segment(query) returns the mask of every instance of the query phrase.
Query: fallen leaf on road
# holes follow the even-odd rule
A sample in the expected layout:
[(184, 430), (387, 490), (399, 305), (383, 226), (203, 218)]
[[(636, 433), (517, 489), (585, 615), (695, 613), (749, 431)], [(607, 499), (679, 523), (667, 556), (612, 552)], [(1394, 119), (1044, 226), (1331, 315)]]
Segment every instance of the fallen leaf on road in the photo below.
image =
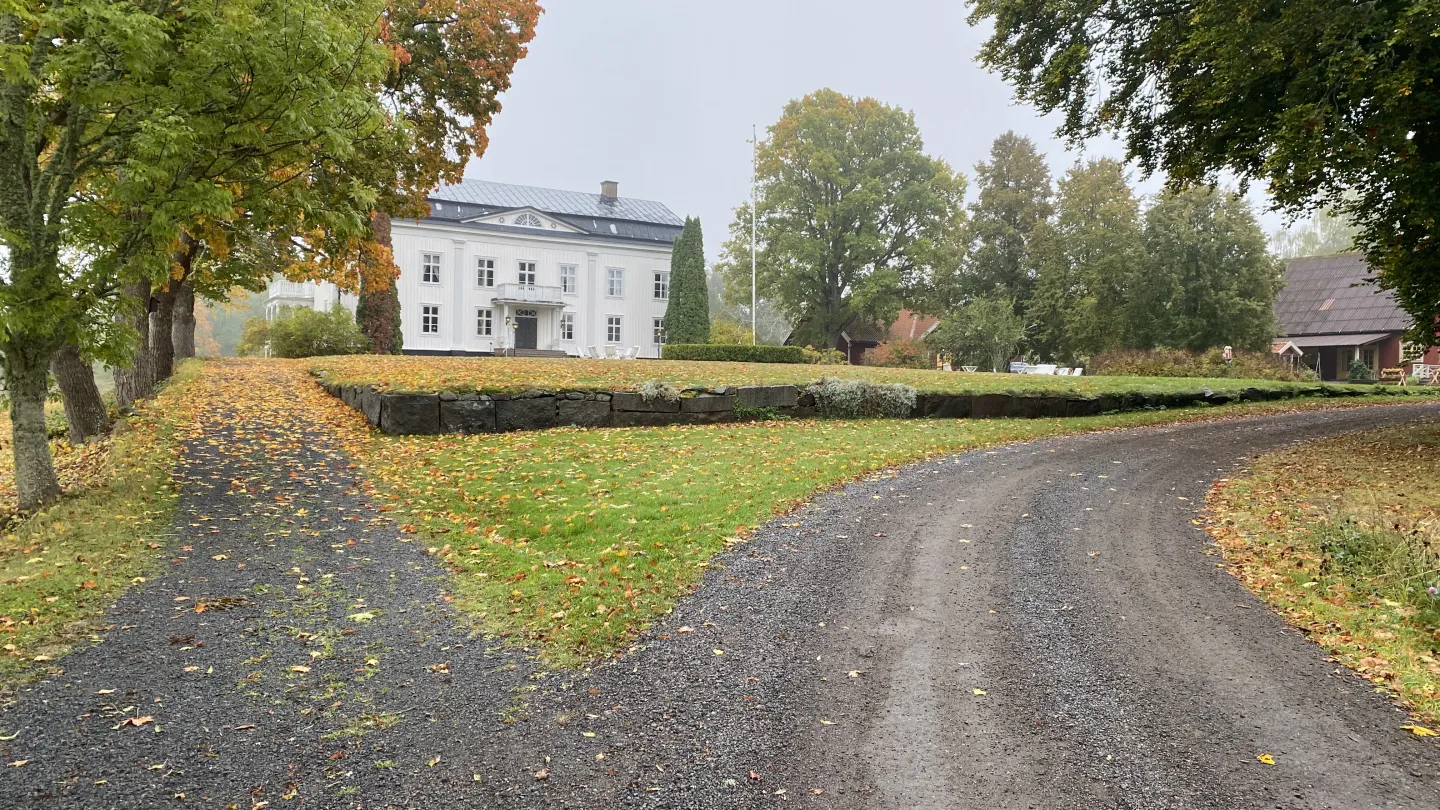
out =
[(441, 757), (437, 756), (427, 762), (427, 767), (433, 767), (441, 761)]
[(988, 693), (984, 690), (976, 688), (972, 690), (974, 695), (979, 696), (983, 696)]
[(356, 623), (365, 623), (374, 619), (374, 613), (367, 611), (366, 611), (348, 615), (347, 618)]
[(122, 727), (126, 726), (137, 727), (143, 726), (153, 722), (153, 716), (128, 717), (119, 725)]
[(244, 724), (231, 728), (232, 731), (248, 730), (252, 730), (257, 727), (253, 724)]
[(543, 780), (548, 779), (549, 775), (550, 775), (548, 769), (542, 768), (533, 774), (535, 779), (539, 780)]
[(859, 678), (866, 671), (860, 670), (852, 670), (847, 673), (849, 677), (854, 678)]
[(683, 626), (677, 629), (676, 633), (691, 633), (695, 632), (693, 627), (687, 626)]
[(1432, 736), (1440, 736), (1440, 733), (1426, 727), (1412, 724), (1401, 726), (1402, 730), (1406, 730), (1417, 736), (1427, 737)]
[(834, 725), (837, 723), (834, 721), (830, 721), (822, 718), (819, 722), (823, 725)]
[(28, 760), (16, 760), (6, 763), (11, 767), (22, 767), (30, 761)]
[(300, 673), (308, 673), (311, 671), (311, 667), (300, 665), (292, 665), (289, 669), (290, 671)]
[(1256, 756), (1258, 761), (1264, 764), (1272, 766), (1276, 764), (1272, 755), (1268, 753), (1263, 753)]
[(594, 732), (587, 731), (582, 733), (582, 737), (592, 738), (596, 736)]
[(724, 654), (724, 651), (720, 649), (714, 649), (713, 652), (715, 655), (719, 656)]

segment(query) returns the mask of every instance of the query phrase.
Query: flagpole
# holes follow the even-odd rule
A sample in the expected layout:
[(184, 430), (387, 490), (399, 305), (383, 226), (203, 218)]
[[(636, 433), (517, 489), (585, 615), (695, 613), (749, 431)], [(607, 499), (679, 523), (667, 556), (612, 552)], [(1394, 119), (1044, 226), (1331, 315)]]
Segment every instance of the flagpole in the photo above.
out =
[(752, 123), (752, 171), (751, 194), (752, 240), (751, 248), (752, 268), (752, 345), (756, 344), (758, 340), (756, 332), (758, 297), (757, 299), (756, 269), (757, 265), (756, 252), (756, 238), (758, 214), (756, 208), (756, 194), (758, 139), (756, 128)]

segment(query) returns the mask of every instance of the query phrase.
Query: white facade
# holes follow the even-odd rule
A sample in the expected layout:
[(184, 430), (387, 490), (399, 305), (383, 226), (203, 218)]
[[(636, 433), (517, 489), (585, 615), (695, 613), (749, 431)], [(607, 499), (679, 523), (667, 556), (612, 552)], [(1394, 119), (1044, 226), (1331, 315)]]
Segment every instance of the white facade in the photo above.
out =
[(323, 311), (328, 311), (338, 302), (354, 314), (358, 300), (354, 294), (340, 292), (336, 285), (326, 282), (292, 282), (276, 276), (267, 287), (266, 310), (266, 319), (272, 321), (277, 317), (282, 309), (300, 307)]
[[(668, 304), (671, 251), (684, 222), (660, 203), (619, 197), (617, 183), (603, 182), (600, 195), (467, 180), (435, 190), (430, 197), (430, 216), (419, 220), (394, 220), (391, 224), (392, 251), (400, 273), (397, 285), (404, 353), (466, 355), (520, 353), (582, 355), (615, 354), (652, 358), (660, 357), (663, 318)], [(267, 311), (271, 318), (283, 306), (306, 305), (325, 310), (338, 300), (354, 311), (353, 297), (340, 295), (330, 284), (295, 284), (277, 279), (270, 287)]]
[(618, 351), (637, 349), (639, 357), (660, 357), (659, 324), (667, 307), (671, 247), (646, 244), (606, 243), (565, 230), (539, 212), (524, 212), (544, 223), (533, 235), (510, 232), (476, 231), (461, 223), (395, 221), (392, 226), (393, 253), (401, 272), (398, 287), (402, 316), (403, 344), (406, 353), (490, 354), (512, 349), (561, 351), (579, 356), (591, 347), (603, 352), (608, 345)]

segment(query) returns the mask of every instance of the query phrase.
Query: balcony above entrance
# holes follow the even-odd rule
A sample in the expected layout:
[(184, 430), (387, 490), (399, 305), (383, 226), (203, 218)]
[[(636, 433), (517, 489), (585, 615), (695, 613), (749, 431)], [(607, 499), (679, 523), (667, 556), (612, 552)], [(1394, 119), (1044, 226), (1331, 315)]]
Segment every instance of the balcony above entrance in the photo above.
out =
[(494, 302), (511, 302), (547, 306), (565, 306), (560, 286), (539, 286), (514, 283), (497, 284)]

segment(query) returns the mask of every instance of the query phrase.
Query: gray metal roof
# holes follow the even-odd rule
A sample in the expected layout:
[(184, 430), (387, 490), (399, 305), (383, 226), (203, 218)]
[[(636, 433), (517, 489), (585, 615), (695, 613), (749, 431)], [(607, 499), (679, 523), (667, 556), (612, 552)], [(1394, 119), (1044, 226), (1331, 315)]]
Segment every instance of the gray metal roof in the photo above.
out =
[(430, 193), (429, 199), (447, 202), (463, 203), (497, 209), (532, 208), (546, 213), (576, 217), (607, 219), (675, 226), (682, 226), (684, 221), (659, 202), (620, 197), (606, 198), (597, 193), (574, 192), (467, 179), (453, 185), (441, 186)]
[(1377, 287), (1369, 278), (1372, 272), (1360, 254), (1349, 253), (1330, 256), (1295, 259), (1286, 264), (1285, 285), (1277, 297), (1275, 311), (1281, 331), (1286, 337), (1327, 334), (1399, 332), (1408, 328), (1412, 320), (1399, 307), (1392, 293)]

